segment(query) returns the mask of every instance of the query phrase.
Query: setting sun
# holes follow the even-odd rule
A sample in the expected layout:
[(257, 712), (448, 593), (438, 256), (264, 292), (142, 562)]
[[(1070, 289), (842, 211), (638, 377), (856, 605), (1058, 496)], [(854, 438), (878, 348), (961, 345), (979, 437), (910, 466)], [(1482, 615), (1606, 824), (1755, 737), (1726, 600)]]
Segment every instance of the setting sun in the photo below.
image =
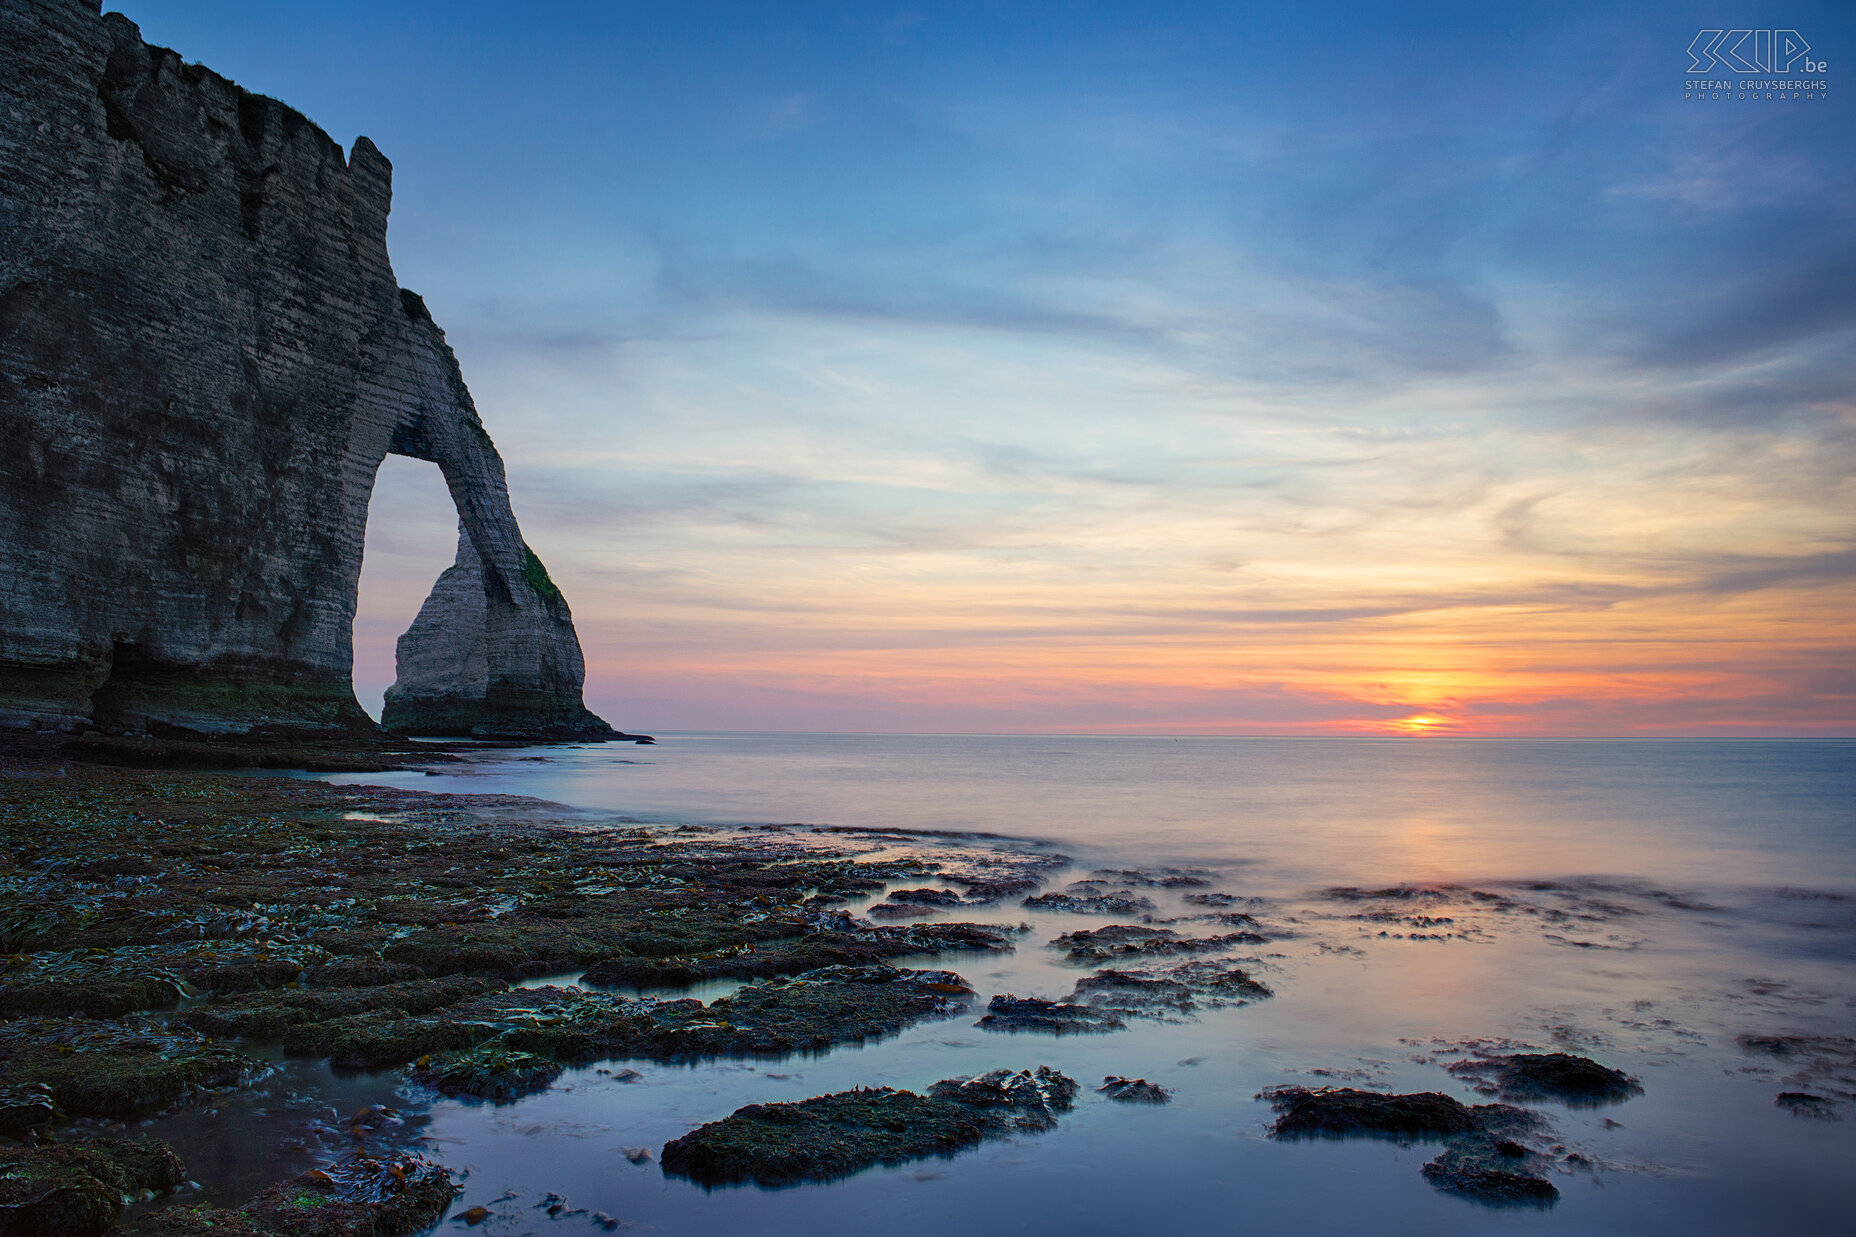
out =
[(1426, 713), (1395, 720), (1388, 724), (1388, 730), (1393, 733), (1411, 735), (1449, 733), (1458, 729), (1458, 723), (1447, 717)]

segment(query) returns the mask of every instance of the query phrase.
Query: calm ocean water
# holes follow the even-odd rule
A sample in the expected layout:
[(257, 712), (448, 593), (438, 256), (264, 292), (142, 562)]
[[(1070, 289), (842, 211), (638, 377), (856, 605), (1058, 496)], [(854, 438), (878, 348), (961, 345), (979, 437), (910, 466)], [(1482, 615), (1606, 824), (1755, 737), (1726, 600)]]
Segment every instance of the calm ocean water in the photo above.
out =
[[(662, 736), (658, 747), (568, 747), (496, 754), (440, 773), (352, 777), (428, 790), (527, 794), (587, 809), (586, 818), (725, 825), (769, 823), (994, 833), (1019, 841), (950, 839), (865, 845), (1058, 850), (1074, 861), (1050, 889), (1103, 868), (1202, 867), (1214, 888), (1247, 899), (1274, 939), (1244, 949), (1240, 962), (1276, 990), (1274, 998), (1099, 1036), (998, 1035), (974, 1028), (974, 1015), (921, 1025), (888, 1040), (813, 1057), (664, 1066), (632, 1061), (644, 1080), (625, 1086), (591, 1068), (571, 1072), (551, 1091), (502, 1108), (434, 1100), (388, 1076), (346, 1081), (293, 1065), (294, 1096), (250, 1101), (275, 1111), (384, 1096), (431, 1119), (424, 1132), (444, 1162), (471, 1170), (463, 1200), (495, 1212), (478, 1232), (588, 1232), (586, 1216), (551, 1220), (533, 1204), (552, 1191), (648, 1234), (1133, 1234), (1215, 1232), (1319, 1234), (1847, 1233), (1856, 1136), (1856, 743), (1829, 741), (1494, 741), (695, 734)], [(743, 1105), (876, 1084), (920, 1088), (940, 1078), (1047, 1063), (1089, 1084), (1109, 1074), (1147, 1077), (1175, 1090), (1167, 1107), (1116, 1105), (1089, 1091), (1058, 1130), (815, 1187), (704, 1190), (623, 1158), (621, 1147), (654, 1146)], [(1548, 1105), (1560, 1200), (1551, 1210), (1495, 1210), (1434, 1191), (1417, 1171), (1439, 1148), (1374, 1141), (1275, 1143), (1256, 1092), (1275, 1083), (1338, 1083), (1478, 1098), (1443, 1067), (1480, 1045), (1581, 1051), (1641, 1078), (1643, 1095), (1605, 1110)], [(1086, 972), (1044, 945), (1058, 933), (1115, 921), (1006, 905), (949, 916), (1031, 925), (1015, 954), (944, 959), (980, 992), (1060, 997)], [(1205, 912), (1173, 890), (1142, 887), (1161, 918)], [(169, 1131), (199, 1147), (236, 1122)], [(1822, 1096), (1808, 1116), (1774, 1102), (1786, 1091)], [(240, 1172), (236, 1147), (222, 1146), (226, 1174)]]
[(1257, 865), (1256, 877), (1286, 891), (1310, 881), (1362, 882), (1617, 873), (1673, 881), (1833, 884), (1856, 889), (1856, 741), (1675, 741), (675, 734), (655, 746), (548, 749), (539, 760), (497, 757), (440, 777), (376, 775), (353, 779), (434, 790), (521, 793), (651, 821), (727, 824), (794, 822), (859, 827), (988, 831), (1050, 841), (1097, 858), (1163, 862), (1240, 861)]

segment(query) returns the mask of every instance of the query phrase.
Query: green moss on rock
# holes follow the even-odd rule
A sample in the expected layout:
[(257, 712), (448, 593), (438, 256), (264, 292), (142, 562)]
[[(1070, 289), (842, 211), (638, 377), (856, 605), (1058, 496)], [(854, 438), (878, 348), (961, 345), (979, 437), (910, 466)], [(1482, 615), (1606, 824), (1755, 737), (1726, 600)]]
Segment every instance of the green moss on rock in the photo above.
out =
[(552, 580), (545, 566), (531, 548), (524, 544), (522, 570), (524, 578), (537, 595), (550, 605), (565, 605), (564, 596)]
[(972, 1079), (940, 1081), (925, 1095), (888, 1088), (861, 1088), (788, 1103), (750, 1105), (667, 1143), (660, 1156), (665, 1173), (712, 1185), (752, 1182), (767, 1187), (841, 1178), (877, 1164), (897, 1164), (934, 1155), (949, 1155), (989, 1139), (1054, 1127), (1059, 1114), (1071, 1108), (1077, 1088), (1074, 1081), (1041, 1065), (1036, 1071), (998, 1071)]

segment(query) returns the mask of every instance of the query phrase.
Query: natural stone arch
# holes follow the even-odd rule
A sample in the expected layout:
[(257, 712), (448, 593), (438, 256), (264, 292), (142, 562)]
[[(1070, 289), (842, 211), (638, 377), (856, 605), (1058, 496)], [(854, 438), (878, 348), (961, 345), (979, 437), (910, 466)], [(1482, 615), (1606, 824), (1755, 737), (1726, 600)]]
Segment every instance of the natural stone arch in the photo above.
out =
[(582, 705), (584, 662), (566, 600), (520, 532), (510, 505), (503, 463), (479, 417), (454, 356), (420, 297), (408, 290), (399, 291), (406, 343), (394, 352), (373, 394), (399, 409), (386, 450), (439, 465), (461, 523), (457, 559), (441, 576), (396, 651), (397, 679), (388, 692), (381, 723), (389, 730), (435, 734), (596, 736), (613, 732)]
[[(510, 507), (502, 463), (479, 419), (450, 348), (418, 297), (398, 288), (385, 247), (392, 165), (364, 136), (345, 152), (300, 113), (141, 40), (134, 23), (79, 0), (23, 0), (0, 12), (0, 308), (0, 725), (194, 732), (375, 732), (353, 696), (353, 629), (368, 507), (379, 462), (392, 451), (439, 465), (471, 547), (483, 597), (484, 694), (449, 701), (454, 722), (485, 734), (610, 734), (581, 704), (583, 664), (567, 606), (523, 541)], [(422, 691), (416, 674), (399, 685), (409, 700)]]

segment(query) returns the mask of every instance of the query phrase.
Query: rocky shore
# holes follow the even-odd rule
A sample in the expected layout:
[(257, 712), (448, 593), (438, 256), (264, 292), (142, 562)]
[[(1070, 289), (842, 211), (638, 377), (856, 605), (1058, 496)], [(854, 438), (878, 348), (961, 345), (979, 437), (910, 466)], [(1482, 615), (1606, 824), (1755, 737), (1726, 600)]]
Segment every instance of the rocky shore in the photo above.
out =
[[(847, 842), (589, 825), (568, 808), (495, 796), (454, 796), (213, 773), (126, 769), (75, 758), (70, 748), (16, 743), (0, 760), (0, 1123), (0, 1233), (328, 1233), (413, 1232), (440, 1219), (455, 1193), (443, 1168), (415, 1157), (357, 1153), (280, 1184), (237, 1208), (186, 1202), (186, 1168), (163, 1143), (125, 1138), (134, 1123), (263, 1079), (277, 1056), (327, 1060), (337, 1070), (398, 1071), (444, 1095), (504, 1099), (546, 1087), (564, 1068), (608, 1057), (683, 1061), (826, 1050), (965, 1009), (974, 993), (958, 973), (889, 966), (891, 957), (1013, 949), (1013, 932), (984, 924), (872, 925), (834, 907), (921, 871), (919, 863), (856, 860)], [(650, 998), (576, 986), (517, 986), (522, 979), (577, 971), (614, 985), (676, 986), (719, 975), (759, 980), (716, 1000)]]
[[(1022, 1057), (1023, 1039), (1110, 1035), (1270, 1000), (1283, 971), (1256, 947), (1296, 941), (1324, 919), (1221, 891), (1198, 872), (1106, 870), (1040, 894), (1072, 861), (1037, 847), (823, 828), (644, 825), (528, 798), (430, 793), (251, 775), (268, 763), (356, 762), (356, 752), (332, 748), (13, 737), (0, 747), (0, 1234), (390, 1234), (426, 1230), (451, 1211), (460, 1180), (417, 1136), (423, 1118), (372, 1102), (315, 1148), (259, 1158), (283, 1179), (236, 1197), (155, 1136), (190, 1113), (210, 1113), (308, 1064), (326, 1080), (380, 1078), (398, 1095), (502, 1105), (550, 1089), (571, 1071), (637, 1078), (623, 1063), (779, 1060), (889, 1037), (920, 1023), (960, 1016), (1001, 1053), (979, 1073), (906, 1087), (863, 1085), (795, 1101), (752, 1104), (625, 1157), (706, 1187), (817, 1182), (1053, 1128), (1082, 1094), (1076, 1080)], [(1496, 1102), (1471, 1106), (1447, 1095), (1296, 1085), (1265, 1087), (1273, 1140), (1362, 1137), (1442, 1144), (1422, 1175), (1433, 1188), (1487, 1205), (1551, 1207), (1558, 1177), (1590, 1166), (1537, 1108), (1622, 1104), (1643, 1091), (1637, 1078), (1571, 1053), (1468, 1040), (1433, 1053), (1442, 1072)], [(1329, 919), (1361, 935), (1387, 924), (1476, 932), (1439, 891), (1415, 917), (1401, 888), (1319, 892)], [(1069, 977), (1067, 996), (981, 992), (954, 966), (1019, 948), (1041, 948)], [(1118, 916), (1140, 909), (1141, 889), (1169, 892), (1181, 912), (1033, 936), (1019, 914)], [(1109, 1074), (1091, 1098), (1128, 1106), (1168, 1104), (1173, 1081)], [(366, 769), (471, 757), (405, 742), (360, 753)], [(1505, 911), (1507, 896), (1473, 890), (1469, 900)], [(242, 770), (210, 772), (179, 767), (217, 759)]]

